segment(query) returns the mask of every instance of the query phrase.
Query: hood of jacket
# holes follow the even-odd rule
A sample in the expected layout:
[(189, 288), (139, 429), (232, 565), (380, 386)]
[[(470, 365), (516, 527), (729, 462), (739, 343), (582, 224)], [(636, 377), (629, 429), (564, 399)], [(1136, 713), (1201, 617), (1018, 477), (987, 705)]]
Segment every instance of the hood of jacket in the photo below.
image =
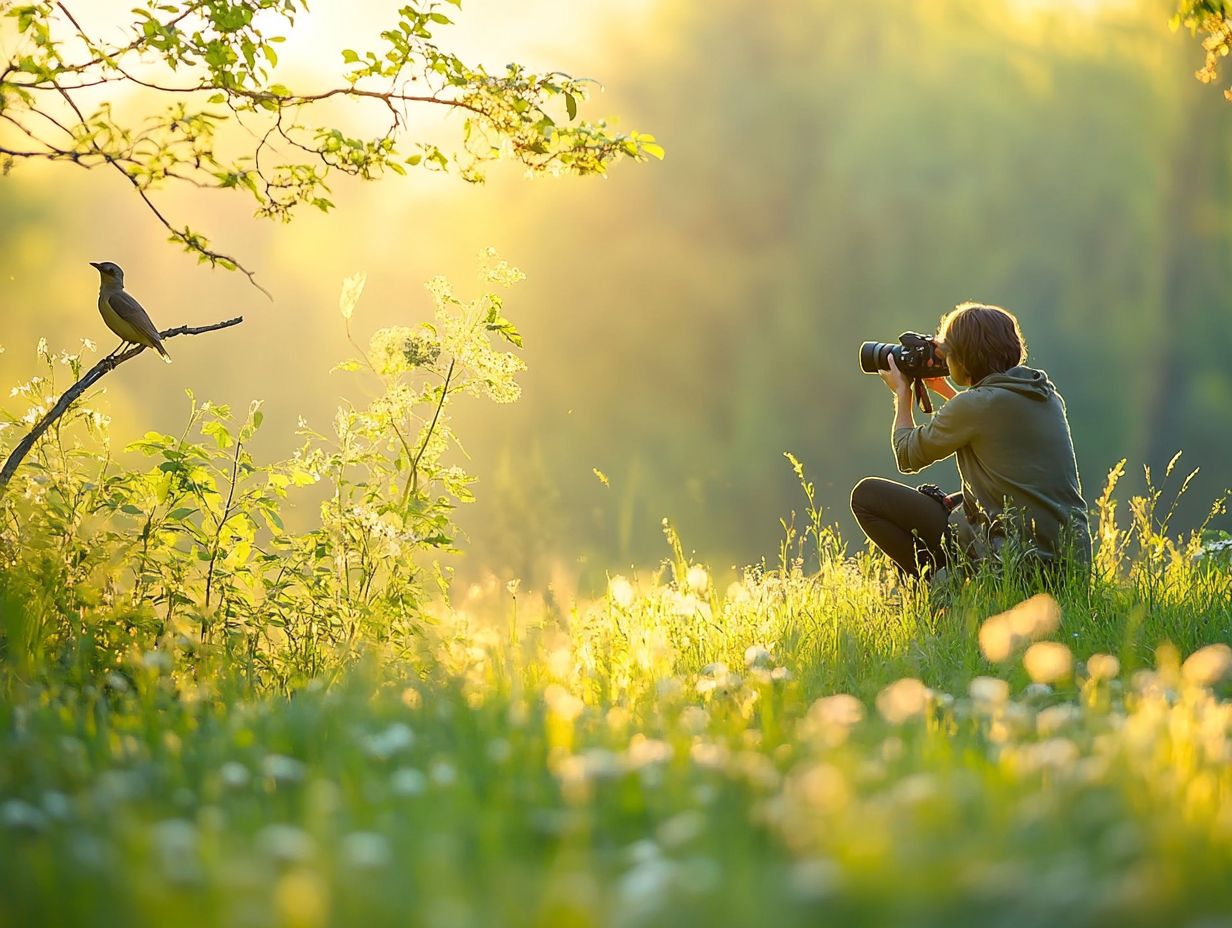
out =
[(974, 387), (1000, 389), (1008, 390), (1023, 396), (1041, 401), (1049, 400), (1056, 392), (1056, 388), (1044, 371), (1031, 368), (1024, 365), (1020, 365), (1003, 372), (990, 374), (979, 381)]

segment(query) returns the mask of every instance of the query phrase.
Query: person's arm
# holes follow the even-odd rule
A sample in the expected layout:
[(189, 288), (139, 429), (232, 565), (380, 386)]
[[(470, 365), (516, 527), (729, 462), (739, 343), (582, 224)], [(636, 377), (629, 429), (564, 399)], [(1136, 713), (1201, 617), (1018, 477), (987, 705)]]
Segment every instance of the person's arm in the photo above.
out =
[(931, 378), (924, 381), (926, 387), (946, 400), (952, 399), (958, 393), (945, 377), (940, 378)]
[[(894, 358), (891, 354), (888, 359), (890, 370), (879, 372), (883, 380), (895, 395), (895, 414), (892, 441), (897, 467), (903, 473), (913, 473), (952, 454), (959, 448), (969, 443), (974, 433), (967, 397), (960, 403), (946, 402), (927, 424), (919, 427), (915, 426), (911, 383), (898, 369)], [(949, 400), (958, 395), (944, 380), (938, 380), (946, 385)], [(943, 397), (947, 393), (936, 390)]]
[(891, 353), (887, 356), (888, 370), (878, 370), (880, 377), (895, 396), (895, 414), (894, 429), (897, 433), (898, 428), (914, 428), (913, 404), (914, 398), (911, 383), (898, 368), (894, 355)]
[(903, 474), (914, 473), (933, 463), (945, 459), (972, 441), (976, 432), (974, 419), (979, 401), (974, 395), (965, 393), (942, 405), (928, 423), (917, 427), (912, 425), (909, 409), (906, 423), (897, 418), (892, 439), (897, 467)]

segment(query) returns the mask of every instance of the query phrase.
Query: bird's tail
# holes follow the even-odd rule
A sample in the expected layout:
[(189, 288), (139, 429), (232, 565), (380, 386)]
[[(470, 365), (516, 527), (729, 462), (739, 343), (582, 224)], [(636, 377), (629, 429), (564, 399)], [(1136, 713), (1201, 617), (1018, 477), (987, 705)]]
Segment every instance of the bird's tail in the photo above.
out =
[(172, 360), (169, 354), (164, 347), (161, 342), (157, 342), (155, 347), (165, 363), (170, 364)]

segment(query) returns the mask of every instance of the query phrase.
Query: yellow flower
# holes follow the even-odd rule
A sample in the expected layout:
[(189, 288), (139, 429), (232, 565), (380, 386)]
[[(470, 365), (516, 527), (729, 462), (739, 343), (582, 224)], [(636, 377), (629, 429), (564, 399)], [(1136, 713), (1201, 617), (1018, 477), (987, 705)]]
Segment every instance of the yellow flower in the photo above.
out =
[(1038, 642), (1030, 647), (1024, 655), (1023, 664), (1033, 681), (1037, 683), (1053, 683), (1069, 676), (1072, 670), (1073, 659), (1069, 648), (1057, 642)]

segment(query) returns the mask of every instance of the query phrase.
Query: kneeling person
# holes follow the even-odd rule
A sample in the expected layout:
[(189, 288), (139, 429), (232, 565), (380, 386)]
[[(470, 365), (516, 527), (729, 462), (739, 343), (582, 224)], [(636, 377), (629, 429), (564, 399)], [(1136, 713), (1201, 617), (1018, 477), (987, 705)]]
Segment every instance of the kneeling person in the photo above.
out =
[[(965, 389), (958, 393), (942, 377), (925, 383), (946, 401), (927, 424), (915, 425), (912, 386), (889, 356), (890, 369), (879, 373), (896, 398), (892, 443), (898, 469), (907, 475), (955, 454), (962, 485), (961, 495), (929, 494), (890, 480), (867, 477), (852, 490), (851, 508), (864, 533), (908, 575), (917, 576), (926, 567), (934, 572), (949, 563), (957, 544), (969, 559), (1005, 558), (1007, 542), (1050, 574), (1056, 574), (1070, 555), (1086, 570), (1091, 560), (1091, 538), (1064, 401), (1045, 373), (1026, 366), (1027, 348), (1015, 315), (999, 307), (965, 303), (943, 316), (935, 340), (948, 365), (952, 382)], [(955, 504), (962, 511), (949, 514)]]

